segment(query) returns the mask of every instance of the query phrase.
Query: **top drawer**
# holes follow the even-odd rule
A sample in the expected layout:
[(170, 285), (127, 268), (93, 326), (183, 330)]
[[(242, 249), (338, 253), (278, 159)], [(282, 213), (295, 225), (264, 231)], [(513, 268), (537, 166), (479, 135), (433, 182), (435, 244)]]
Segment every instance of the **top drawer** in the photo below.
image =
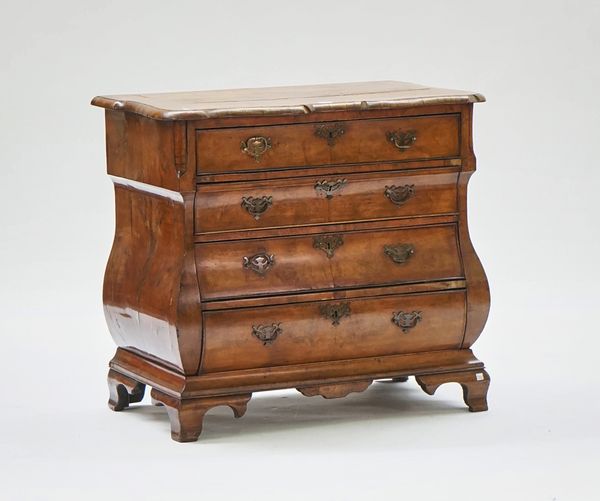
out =
[(196, 131), (196, 153), (198, 173), (263, 170), (335, 164), (444, 158), (459, 156), (459, 114), (433, 116), (345, 121), (253, 127), (200, 130)]

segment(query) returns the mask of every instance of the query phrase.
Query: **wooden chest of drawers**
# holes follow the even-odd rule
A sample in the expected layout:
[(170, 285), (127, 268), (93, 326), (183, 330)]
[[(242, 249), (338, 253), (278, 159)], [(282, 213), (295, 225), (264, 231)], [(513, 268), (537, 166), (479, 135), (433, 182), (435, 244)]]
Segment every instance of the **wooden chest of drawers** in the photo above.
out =
[(145, 386), (151, 385), (153, 401), (167, 408), (175, 441), (194, 441), (200, 435), (204, 413), (216, 405), (230, 405), (237, 418), (243, 414), (253, 391), (296, 387), (303, 395), (335, 398), (366, 389), (373, 380), (389, 378), (400, 381), (412, 375), (429, 395), (443, 382), (457, 382), (463, 386), (465, 402), (471, 411), (485, 410), (489, 376), (470, 349), (484, 327), (490, 305), (486, 276), (469, 240), (465, 199), (468, 180), (475, 168), (471, 131), (473, 102), (484, 101), (481, 95), (396, 82), (365, 83), (124, 96), (96, 97), (92, 104), (106, 108), (107, 161), (116, 196), (116, 235), (104, 278), (104, 307), (109, 329), (118, 348), (109, 370), (110, 408), (118, 411), (143, 398)]

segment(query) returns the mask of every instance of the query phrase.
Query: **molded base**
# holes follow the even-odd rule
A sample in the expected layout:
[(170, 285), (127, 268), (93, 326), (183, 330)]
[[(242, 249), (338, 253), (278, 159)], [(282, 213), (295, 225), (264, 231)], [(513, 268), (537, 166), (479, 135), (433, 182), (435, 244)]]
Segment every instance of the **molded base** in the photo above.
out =
[(449, 382), (457, 382), (462, 386), (464, 399), (470, 411), (475, 412), (487, 410), (487, 395), (490, 379), (481, 362), (476, 359), (470, 350), (455, 350), (314, 364), (307, 366), (291, 366), (191, 376), (186, 376), (130, 351), (119, 349), (111, 362), (108, 377), (110, 398), (109, 405), (115, 412), (143, 399), (146, 384), (153, 387), (151, 394), (153, 404), (165, 406), (170, 420), (172, 439), (181, 442), (196, 441), (201, 433), (204, 415), (213, 407), (225, 405), (232, 409), (236, 418), (243, 416), (253, 392), (273, 389), (296, 388), (305, 396), (320, 395), (325, 398), (341, 398), (353, 392), (365, 391), (374, 379), (388, 378), (388, 382), (402, 382), (407, 380), (409, 375), (414, 375), (417, 382), (426, 393), (433, 395), (440, 385)]

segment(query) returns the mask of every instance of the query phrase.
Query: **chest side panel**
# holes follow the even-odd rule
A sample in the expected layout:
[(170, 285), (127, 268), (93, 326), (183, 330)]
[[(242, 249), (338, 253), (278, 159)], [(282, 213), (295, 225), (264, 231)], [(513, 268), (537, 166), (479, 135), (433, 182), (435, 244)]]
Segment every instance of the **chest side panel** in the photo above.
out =
[(155, 186), (177, 191), (179, 187), (178, 168), (181, 145), (177, 140), (180, 125), (176, 125), (172, 122), (163, 122), (128, 113), (107, 110), (105, 115), (108, 171), (110, 175), (136, 181)]

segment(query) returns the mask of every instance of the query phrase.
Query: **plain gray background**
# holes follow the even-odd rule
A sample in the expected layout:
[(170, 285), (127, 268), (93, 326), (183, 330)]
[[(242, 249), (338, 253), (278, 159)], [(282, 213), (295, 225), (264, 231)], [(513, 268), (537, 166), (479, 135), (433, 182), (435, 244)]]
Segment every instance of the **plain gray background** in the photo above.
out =
[[(147, 1), (95, 2), (89, 1), (3, 1), (0, 10), (0, 154), (1, 164), (0, 327), (1, 331), (0, 496), (4, 499), (163, 499), (182, 495), (202, 499), (453, 500), (591, 500), (597, 493), (600, 441), (598, 284), (600, 167), (597, 160), (600, 102), (600, 4), (596, 1), (299, 1)], [(475, 148), (479, 165), (470, 185), (470, 226), (474, 244), (487, 270), (492, 290), (492, 316), (474, 351), (487, 365), (492, 378), (488, 413), (469, 414), (463, 406), (458, 385), (446, 385), (430, 398), (412, 381), (404, 385), (376, 384), (364, 393), (334, 401), (302, 397), (293, 390), (255, 395), (243, 420), (234, 420), (226, 408), (214, 409), (205, 420), (205, 431), (199, 443), (183, 445), (170, 441), (166, 413), (147, 405), (116, 415), (106, 408), (105, 372), (114, 347), (106, 328), (101, 307), (102, 272), (113, 240), (113, 188), (105, 173), (103, 112), (87, 104), (95, 94), (185, 90), (370, 80), (393, 79), (482, 92), (489, 102), (475, 106)]]

